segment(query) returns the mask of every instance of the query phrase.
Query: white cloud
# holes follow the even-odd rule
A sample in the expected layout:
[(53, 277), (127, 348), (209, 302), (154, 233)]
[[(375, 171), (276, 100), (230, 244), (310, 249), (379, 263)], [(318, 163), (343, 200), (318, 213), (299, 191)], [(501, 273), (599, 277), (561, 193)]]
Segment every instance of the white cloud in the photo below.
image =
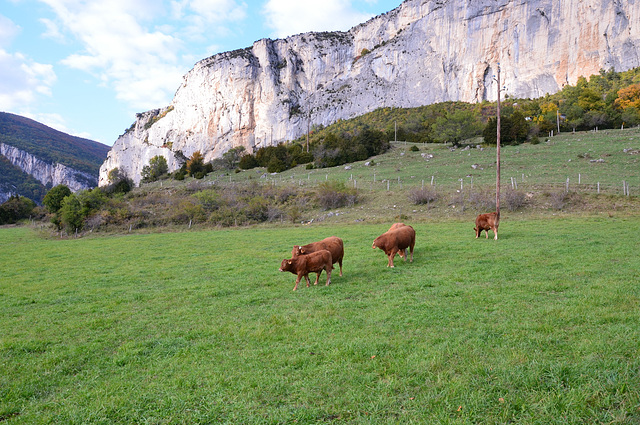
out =
[(10, 19), (0, 14), (0, 47), (8, 47), (11, 43), (13, 39), (20, 31), (20, 27), (17, 25)]
[(315, 0), (311, 1), (291, 0), (269, 0), (264, 7), (263, 12), (266, 18), (268, 26), (273, 29), (273, 36), (280, 38), (300, 33), (312, 31), (333, 31), (337, 30), (344, 31), (372, 17), (372, 15), (360, 12), (353, 7), (351, 0)]
[(41, 20), (47, 27), (46, 36), (60, 38), (61, 33), (76, 40), (82, 46), (82, 50), (69, 55), (60, 62), (66, 66), (89, 73), (94, 76), (105, 86), (115, 90), (116, 97), (135, 110), (148, 109), (166, 105), (181, 82), (182, 75), (194, 64), (184, 60), (194, 53), (185, 49), (187, 39), (204, 38), (204, 34), (219, 33), (231, 22), (246, 18), (246, 3), (235, 0), (176, 0), (165, 4), (156, 0), (112, 0), (106, 1), (84, 0), (39, 0), (50, 6), (56, 14), (56, 22)]
[(33, 103), (37, 100), (39, 94), (49, 96), (51, 95), (51, 88), (57, 79), (52, 65), (38, 63), (31, 60), (25, 56), (19, 53), (8, 53), (0, 48), (0, 110), (14, 110), (18, 108), (23, 108)]

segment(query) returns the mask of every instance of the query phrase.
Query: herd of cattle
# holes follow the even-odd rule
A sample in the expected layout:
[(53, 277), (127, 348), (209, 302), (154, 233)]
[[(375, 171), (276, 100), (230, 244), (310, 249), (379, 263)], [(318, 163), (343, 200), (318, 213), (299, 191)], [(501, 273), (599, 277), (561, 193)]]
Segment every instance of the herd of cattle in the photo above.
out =
[[(292, 250), (292, 258), (282, 260), (279, 271), (284, 272), (289, 271), (297, 276), (293, 290), (297, 290), (299, 283), (304, 276), (308, 288), (310, 284), (308, 274), (312, 272), (316, 273), (316, 279), (314, 285), (318, 284), (322, 270), (326, 271), (327, 277), (326, 285), (331, 284), (331, 273), (333, 269), (333, 264), (338, 263), (340, 270), (340, 276), (342, 276), (342, 265), (344, 254), (344, 243), (339, 237), (331, 236), (320, 241), (311, 243), (303, 246), (295, 245)], [(376, 238), (371, 245), (373, 249), (380, 248), (388, 257), (387, 267), (394, 267), (393, 259), (397, 253), (406, 261), (408, 248), (410, 253), (410, 262), (413, 262), (413, 252), (415, 244), (415, 230), (410, 226), (403, 223), (394, 223), (389, 230)], [(499, 221), (499, 213), (480, 214), (476, 219), (475, 228), (477, 239), (484, 229), (487, 239), (491, 229), (494, 233), (494, 239), (497, 239), (497, 232)]]

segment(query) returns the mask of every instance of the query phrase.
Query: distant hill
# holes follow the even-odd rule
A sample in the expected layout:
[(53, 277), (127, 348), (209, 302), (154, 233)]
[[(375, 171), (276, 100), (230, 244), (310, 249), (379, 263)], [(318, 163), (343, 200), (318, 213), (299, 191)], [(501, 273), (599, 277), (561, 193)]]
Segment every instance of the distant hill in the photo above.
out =
[(0, 201), (4, 201), (9, 196), (16, 193), (40, 202), (47, 188), (59, 184), (67, 184), (73, 191), (97, 186), (97, 180), (100, 166), (106, 157), (109, 147), (100, 143), (61, 132), (31, 119), (10, 113), (0, 112)]

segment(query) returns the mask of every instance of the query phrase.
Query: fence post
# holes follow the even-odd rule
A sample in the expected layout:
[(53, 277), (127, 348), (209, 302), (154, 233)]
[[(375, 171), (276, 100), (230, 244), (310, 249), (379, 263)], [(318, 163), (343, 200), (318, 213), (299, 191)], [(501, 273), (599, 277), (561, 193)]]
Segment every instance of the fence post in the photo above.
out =
[(598, 182), (597, 185), (597, 193), (600, 194), (600, 182)]
[(569, 189), (569, 179), (567, 176), (565, 191), (568, 193)]
[(432, 176), (431, 181), (431, 186), (435, 185), (434, 184), (434, 176)]
[(623, 195), (625, 196), (627, 195), (626, 188), (626, 181), (623, 180)]

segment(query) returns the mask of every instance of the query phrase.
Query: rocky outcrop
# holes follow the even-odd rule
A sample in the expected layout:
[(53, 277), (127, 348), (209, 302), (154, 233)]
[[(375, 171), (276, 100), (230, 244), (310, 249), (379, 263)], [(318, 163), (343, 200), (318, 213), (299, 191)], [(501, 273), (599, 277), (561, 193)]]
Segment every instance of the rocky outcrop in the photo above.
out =
[(493, 77), (499, 62), (507, 95), (518, 97), (537, 97), (560, 90), (564, 84), (574, 84), (580, 76), (589, 76), (604, 68), (620, 71), (640, 66), (640, 0), (407, 0), (399, 7), (353, 28), (349, 32), (305, 33), (279, 40), (261, 39), (248, 48), (219, 54), (201, 61), (186, 75), (169, 107), (140, 114), (131, 129), (116, 141), (100, 171), (100, 185), (107, 184), (107, 173), (116, 166), (139, 183), (141, 169), (154, 155), (165, 155), (172, 171), (181, 165), (181, 159), (201, 150), (207, 161), (220, 156), (233, 146), (244, 146), (249, 150), (296, 138), (306, 131), (307, 123), (328, 125), (338, 120), (351, 118), (383, 106), (410, 107), (452, 100), (472, 102), (495, 99), (497, 91)]
[(15, 166), (19, 168), (39, 181), (44, 185), (48, 185), (55, 186), (59, 184), (65, 184), (74, 192), (98, 186), (96, 176), (82, 172), (58, 163), (51, 163), (41, 160), (27, 152), (6, 144), (0, 142), (0, 155), (4, 156)]

